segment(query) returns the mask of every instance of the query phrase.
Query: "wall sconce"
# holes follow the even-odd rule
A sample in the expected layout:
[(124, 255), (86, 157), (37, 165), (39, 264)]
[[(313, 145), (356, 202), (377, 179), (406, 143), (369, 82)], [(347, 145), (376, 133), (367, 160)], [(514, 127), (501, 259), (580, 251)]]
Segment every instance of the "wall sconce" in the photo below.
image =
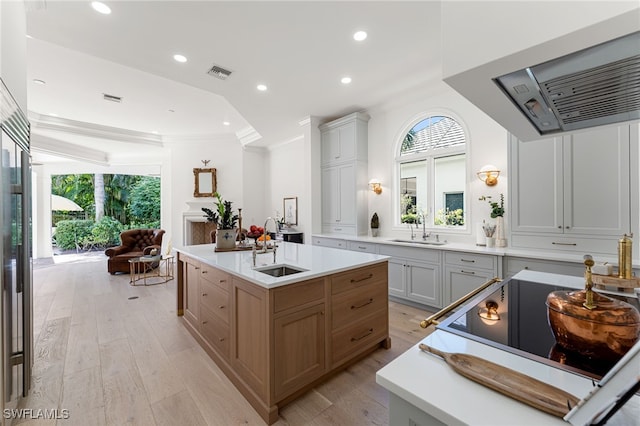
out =
[(381, 183), (380, 183), (379, 179), (375, 178), (374, 178), (369, 181), (369, 187), (370, 185), (372, 191), (379, 195), (382, 191)]
[(496, 321), (500, 320), (500, 316), (497, 312), (498, 306), (499, 306), (497, 302), (490, 300), (486, 302), (485, 307), (478, 308), (478, 314), (481, 318), (486, 324), (491, 325)]
[(500, 173), (496, 166), (490, 164), (483, 166), (477, 174), (478, 178), (484, 182), (488, 186), (495, 186), (498, 182), (498, 177)]

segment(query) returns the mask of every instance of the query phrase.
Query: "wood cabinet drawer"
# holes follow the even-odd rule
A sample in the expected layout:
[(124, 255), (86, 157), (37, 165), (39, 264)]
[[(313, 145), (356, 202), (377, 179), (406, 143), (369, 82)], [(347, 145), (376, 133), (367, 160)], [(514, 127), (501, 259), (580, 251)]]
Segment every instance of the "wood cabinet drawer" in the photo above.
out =
[(346, 272), (333, 275), (331, 279), (331, 293), (336, 294), (374, 283), (381, 284), (388, 280), (387, 273), (387, 262), (382, 263), (360, 268)]
[(201, 264), (201, 278), (213, 284), (214, 284), (227, 291), (229, 290), (229, 286), (231, 282), (231, 276), (227, 273), (215, 268), (205, 264)]
[(495, 256), (460, 252), (459, 252), (445, 252), (445, 263), (458, 266), (476, 269), (476, 268), (481, 269), (495, 270), (497, 267), (497, 259)]
[(228, 324), (223, 322), (213, 313), (208, 308), (202, 308), (200, 314), (201, 318), (200, 325), (200, 332), (204, 339), (208, 342), (227, 358), (229, 357), (229, 347), (230, 333)]
[(378, 340), (384, 339), (388, 334), (388, 316), (386, 312), (385, 312), (368, 317), (337, 332), (333, 333), (332, 338), (332, 361), (333, 365), (337, 364), (355, 356), (362, 350)]
[(230, 302), (229, 293), (218, 286), (202, 279), (200, 290), (200, 299), (201, 307), (204, 307), (211, 311), (214, 315), (227, 324), (229, 323)]
[(295, 307), (299, 307), (304, 305), (309, 302), (320, 301), (324, 298), (324, 278), (321, 278), (301, 283), (277, 288), (273, 290), (273, 312), (276, 313)]
[(346, 292), (340, 293), (332, 297), (332, 329), (335, 330), (341, 327), (351, 324), (360, 320), (364, 317), (380, 311), (383, 316), (388, 306), (388, 288), (385, 286), (374, 283), (363, 287)]

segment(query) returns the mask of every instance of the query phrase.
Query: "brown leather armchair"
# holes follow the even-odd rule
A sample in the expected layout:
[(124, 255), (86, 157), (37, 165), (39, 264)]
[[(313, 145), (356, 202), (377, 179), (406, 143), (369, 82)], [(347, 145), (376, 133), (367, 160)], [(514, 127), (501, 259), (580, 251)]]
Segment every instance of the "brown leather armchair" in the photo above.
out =
[(108, 262), (108, 273), (113, 274), (120, 272), (130, 273), (130, 267), (129, 260), (136, 257), (150, 254), (151, 250), (155, 248), (159, 251), (161, 250), (162, 240), (165, 231), (161, 229), (134, 229), (125, 231), (120, 234), (121, 245), (109, 248), (105, 250), (105, 254), (109, 257)]

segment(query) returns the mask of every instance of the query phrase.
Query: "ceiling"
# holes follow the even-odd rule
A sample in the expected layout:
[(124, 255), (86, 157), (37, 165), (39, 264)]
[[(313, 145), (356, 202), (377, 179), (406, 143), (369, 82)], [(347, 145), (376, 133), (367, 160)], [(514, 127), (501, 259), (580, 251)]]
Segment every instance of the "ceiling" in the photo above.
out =
[[(107, 152), (111, 149), (134, 149), (133, 139), (147, 146), (172, 137), (196, 137), (206, 135), (232, 136), (248, 146), (264, 147), (292, 140), (302, 134), (299, 122), (309, 115), (326, 120), (377, 106), (412, 93), (441, 78), (440, 21), (440, 2), (355, 1), (351, 2), (312, 1), (152, 1), (105, 1), (113, 11), (109, 16), (93, 11), (89, 1), (37, 1), (27, 14), (27, 47), (28, 107), (35, 133), (77, 144), (93, 144), (86, 149)], [(58, 129), (65, 127), (99, 129), (106, 134), (131, 136), (111, 144), (63, 135)], [(222, 81), (206, 73), (215, 64), (233, 72), (228, 79)], [(352, 36), (356, 30), (366, 30), (369, 38), (358, 43)], [(103, 100), (103, 93), (122, 97), (121, 104)], [(178, 63), (172, 57), (177, 53), (187, 56), (187, 63)], [(345, 76), (352, 77), (352, 83), (346, 86), (339, 81)], [(262, 93), (255, 88), (260, 82), (269, 88)], [(43, 80), (45, 85), (33, 83), (34, 79)]]

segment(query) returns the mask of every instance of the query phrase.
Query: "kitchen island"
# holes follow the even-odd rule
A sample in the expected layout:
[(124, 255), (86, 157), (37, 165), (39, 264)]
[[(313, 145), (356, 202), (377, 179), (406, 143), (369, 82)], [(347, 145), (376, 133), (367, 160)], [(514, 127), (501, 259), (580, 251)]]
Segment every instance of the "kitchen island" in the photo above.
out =
[[(278, 245), (277, 252), (257, 253), (255, 267), (251, 251), (215, 252), (212, 244), (197, 245), (178, 248), (177, 313), (183, 317), (185, 326), (259, 414), (270, 425), (278, 419), (278, 409), (342, 369), (381, 346), (390, 347), (388, 327), (388, 280), (387, 257), (374, 254), (350, 252), (329, 248), (283, 242)], [(290, 275), (274, 276), (287, 271)]]

